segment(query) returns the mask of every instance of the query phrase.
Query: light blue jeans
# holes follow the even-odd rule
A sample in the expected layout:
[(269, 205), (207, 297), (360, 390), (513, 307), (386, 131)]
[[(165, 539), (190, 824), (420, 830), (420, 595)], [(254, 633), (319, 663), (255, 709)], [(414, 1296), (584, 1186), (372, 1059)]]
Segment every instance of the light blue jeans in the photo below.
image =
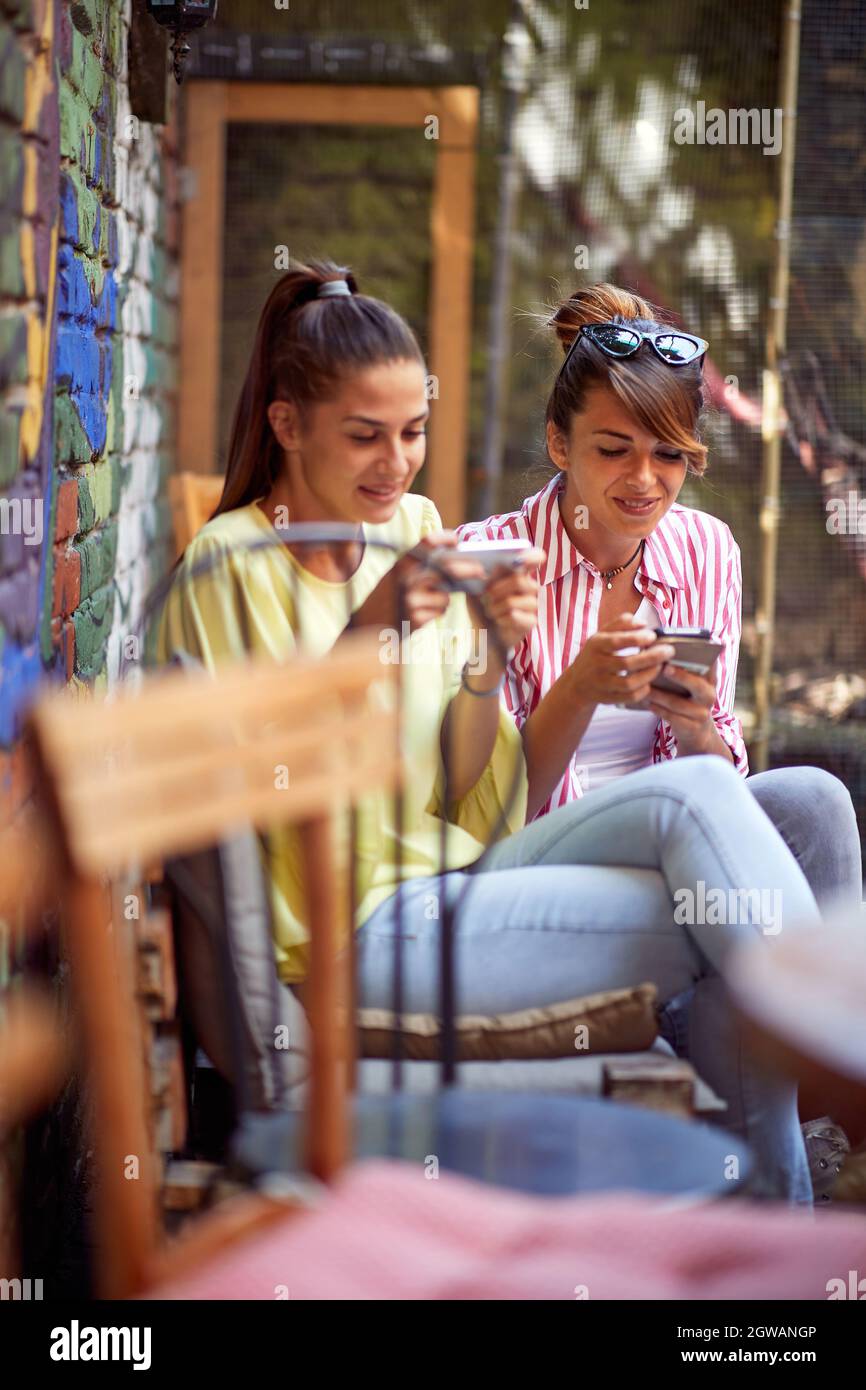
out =
[[(688, 996), (688, 1054), (697, 1070), (728, 1105), (723, 1123), (732, 1133), (731, 1154), (737, 1155), (737, 1136), (747, 1141), (757, 1158), (756, 1192), (801, 1203), (811, 1202), (811, 1181), (797, 1113), (796, 1086), (764, 1073), (749, 1056), (727, 1000), (720, 972), (734, 943), (761, 936), (770, 948), (780, 932), (817, 925), (821, 913), (805, 875), (743, 778), (720, 756), (694, 756), (640, 770), (543, 817), (495, 845), (483, 871), (412, 880), (402, 886), (404, 1005), (406, 1012), (437, 1012), (442, 894), (453, 903), (466, 888), (455, 927), (456, 1008), (459, 1013), (491, 1014), (549, 1003), (592, 992), (654, 981), (662, 1003)], [(390, 1005), (397, 893), (372, 914), (357, 935), (359, 1002), (370, 1008)], [(711, 901), (725, 904), (719, 912), (705, 910)]]
[[(822, 914), (842, 909), (859, 912), (863, 899), (863, 874), (859, 831), (851, 795), (840, 780), (822, 769), (809, 766), (785, 767), (749, 776), (745, 784), (772, 822), (804, 872)], [(680, 1057), (689, 1057), (691, 1044), (691, 1009), (695, 999), (692, 988), (667, 1003), (660, 1014), (660, 1031)]]

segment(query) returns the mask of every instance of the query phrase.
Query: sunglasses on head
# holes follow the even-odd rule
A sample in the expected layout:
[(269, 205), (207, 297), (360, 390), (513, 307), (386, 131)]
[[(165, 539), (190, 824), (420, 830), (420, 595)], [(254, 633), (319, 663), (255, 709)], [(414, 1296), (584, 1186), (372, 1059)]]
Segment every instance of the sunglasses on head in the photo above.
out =
[(607, 323), (582, 325), (569, 348), (560, 370), (564, 369), (573, 351), (582, 337), (586, 337), (609, 356), (615, 359), (625, 359), (636, 354), (643, 342), (647, 341), (659, 357), (670, 366), (687, 365), (702, 356), (708, 349), (708, 342), (698, 337), (669, 329), (656, 330), (649, 332), (611, 322)]

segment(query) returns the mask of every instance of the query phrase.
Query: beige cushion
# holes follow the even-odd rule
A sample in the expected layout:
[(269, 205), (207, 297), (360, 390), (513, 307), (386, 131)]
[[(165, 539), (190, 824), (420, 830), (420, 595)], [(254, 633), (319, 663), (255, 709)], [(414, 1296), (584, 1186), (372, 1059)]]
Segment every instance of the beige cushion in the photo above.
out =
[[(651, 1046), (658, 1033), (656, 1010), (657, 992), (655, 984), (645, 983), (629, 989), (618, 989), (548, 1005), (490, 1017), (465, 1015), (456, 1019), (456, 1046), (458, 1060), (541, 1059), (600, 1053), (639, 1052)], [(358, 1011), (358, 1044), (361, 1057), (386, 1058), (392, 1057), (394, 1015), (388, 1010), (362, 1009)], [(403, 1056), (411, 1060), (436, 1060), (439, 1056), (439, 1018), (429, 1014), (409, 1014), (402, 1017)]]

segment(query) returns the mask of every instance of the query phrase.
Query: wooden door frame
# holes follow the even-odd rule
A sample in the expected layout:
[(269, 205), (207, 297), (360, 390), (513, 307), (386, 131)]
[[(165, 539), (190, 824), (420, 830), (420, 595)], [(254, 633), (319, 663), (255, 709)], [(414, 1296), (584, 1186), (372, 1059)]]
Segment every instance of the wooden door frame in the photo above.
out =
[(186, 167), (190, 172), (186, 198), (182, 204), (179, 417), (178, 463), (185, 471), (216, 472), (221, 331), (222, 235), (224, 202), (226, 127), (229, 122), (358, 125), (416, 128), (423, 139), (429, 116), (439, 118), (431, 213), (432, 277), (429, 313), (429, 370), (438, 382), (438, 395), (433, 406), (424, 490), (437, 506), (447, 526), (465, 520), (466, 464), (470, 364), (476, 144), (480, 92), (473, 86), (431, 88), (391, 86), (196, 80), (186, 90)]

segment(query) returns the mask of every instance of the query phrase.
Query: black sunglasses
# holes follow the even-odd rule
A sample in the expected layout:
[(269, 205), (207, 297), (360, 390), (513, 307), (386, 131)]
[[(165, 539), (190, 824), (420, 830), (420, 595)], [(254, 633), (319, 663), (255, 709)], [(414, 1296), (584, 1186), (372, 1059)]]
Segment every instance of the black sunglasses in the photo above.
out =
[(670, 366), (687, 365), (705, 354), (709, 346), (708, 342), (698, 337), (664, 329), (648, 332), (614, 323), (582, 325), (570, 346), (560, 370), (564, 369), (580, 339), (585, 336), (609, 356), (615, 359), (625, 359), (634, 355), (644, 341), (648, 342), (659, 357)]

